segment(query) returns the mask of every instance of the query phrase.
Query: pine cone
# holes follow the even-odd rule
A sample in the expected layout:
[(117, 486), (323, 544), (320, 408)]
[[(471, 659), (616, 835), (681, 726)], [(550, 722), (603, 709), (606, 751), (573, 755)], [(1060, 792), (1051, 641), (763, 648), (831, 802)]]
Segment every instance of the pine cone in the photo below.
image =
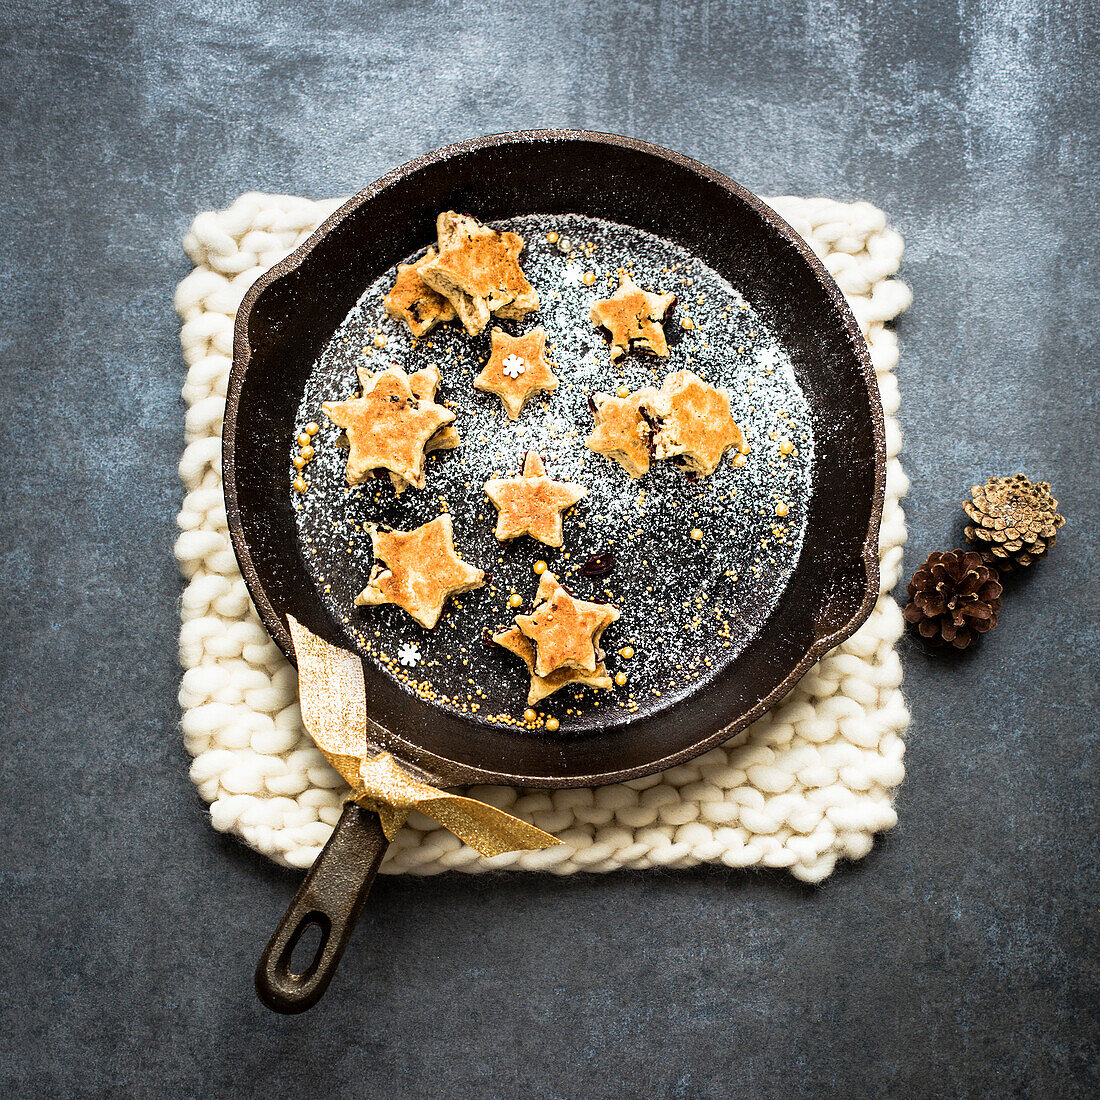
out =
[(932, 646), (949, 644), (960, 650), (967, 648), (979, 635), (995, 628), (1001, 604), (1002, 589), (996, 568), (983, 562), (981, 554), (973, 551), (956, 550), (951, 552), (933, 552), (908, 583), (909, 602), (903, 612), (904, 618), (916, 626), (921, 636)]
[(1051, 496), (1049, 482), (1032, 483), (1023, 473), (1010, 478), (990, 478), (985, 485), (971, 487), (972, 500), (964, 502), (963, 507), (972, 524), (965, 527), (966, 538), (975, 543), (984, 560), (1004, 571), (1011, 571), (1014, 565), (1027, 566), (1042, 556), (1055, 542), (1055, 533), (1066, 521), (1057, 511), (1058, 502)]

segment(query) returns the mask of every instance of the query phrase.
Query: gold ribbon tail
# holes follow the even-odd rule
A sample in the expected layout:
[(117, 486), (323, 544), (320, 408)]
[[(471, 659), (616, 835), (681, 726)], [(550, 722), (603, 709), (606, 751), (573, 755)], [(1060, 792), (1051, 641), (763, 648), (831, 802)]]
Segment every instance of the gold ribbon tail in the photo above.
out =
[(354, 800), (380, 814), (386, 836), (391, 839), (414, 808), (434, 820), (486, 857), (516, 850), (540, 850), (560, 843), (556, 838), (528, 823), (484, 802), (444, 791), (416, 779), (403, 769), (389, 753), (384, 752), (361, 761), (359, 780), (352, 791)]

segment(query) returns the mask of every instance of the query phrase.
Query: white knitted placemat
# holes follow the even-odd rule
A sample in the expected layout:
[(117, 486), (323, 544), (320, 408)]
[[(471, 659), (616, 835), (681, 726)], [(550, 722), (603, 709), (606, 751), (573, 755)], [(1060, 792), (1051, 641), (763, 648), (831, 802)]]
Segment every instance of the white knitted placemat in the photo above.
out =
[[(800, 880), (819, 882), (831, 872), (838, 857), (860, 858), (870, 850), (874, 833), (894, 826), (893, 794), (903, 777), (903, 735), (910, 718), (900, 689), (901, 667), (894, 647), (904, 627), (898, 606), (889, 595), (899, 578), (905, 524), (900, 502), (909, 485), (899, 462), (897, 338), (885, 325), (910, 305), (910, 291), (895, 278), (904, 242), (871, 204), (784, 197), (767, 200), (808, 241), (842, 288), (868, 342), (885, 409), (888, 470), (880, 546), (882, 569), (881, 594), (869, 620), (852, 638), (822, 658), (782, 703), (728, 744), (660, 775), (597, 789), (535, 790), (477, 786), (469, 793), (527, 819), (563, 840), (557, 847), (484, 859), (434, 822), (414, 813), (389, 849), (383, 873), (514, 868), (568, 872), (722, 863), (730, 867), (786, 867)], [(255, 279), (296, 247), (340, 204), (248, 192), (226, 210), (198, 215), (183, 243), (196, 268), (178, 287), (175, 300), (186, 364), (186, 447), (179, 470), (187, 492), (179, 516), (178, 561), (188, 582), (183, 595), (181, 636), (183, 735), (193, 762), (190, 775), (209, 807), (212, 824), (283, 864), (306, 868), (315, 859), (339, 815), (347, 789), (302, 728), (294, 669), (270, 640), (251, 603), (230, 545), (220, 477), (220, 437), (237, 307)]]

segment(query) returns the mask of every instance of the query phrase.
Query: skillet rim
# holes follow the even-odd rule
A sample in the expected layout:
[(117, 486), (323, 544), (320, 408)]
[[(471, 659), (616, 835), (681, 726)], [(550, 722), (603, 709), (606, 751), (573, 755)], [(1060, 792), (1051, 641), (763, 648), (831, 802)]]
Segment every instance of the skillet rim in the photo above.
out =
[(235, 474), (237, 418), (241, 393), (252, 354), (248, 333), (251, 312), (266, 289), (299, 268), (328, 233), (383, 191), (428, 166), (465, 153), (501, 146), (576, 141), (618, 146), (668, 161), (719, 186), (750, 207), (772, 229), (794, 247), (825, 294), (848, 334), (868, 400), (874, 449), (874, 485), (867, 530), (859, 556), (864, 578), (862, 602), (850, 617), (831, 633), (816, 638), (791, 670), (766, 696), (721, 729), (675, 752), (643, 765), (582, 776), (534, 776), (497, 772), (451, 760), (388, 731), (368, 717), (369, 727), (417, 750), (413, 767), (430, 779), (445, 775), (447, 785), (495, 784), (553, 789), (600, 786), (655, 774), (684, 763), (728, 741), (780, 702), (824, 654), (854, 634), (870, 615), (879, 596), (880, 574), (878, 539), (885, 497), (886, 459), (884, 415), (877, 380), (866, 342), (848, 303), (825, 266), (808, 245), (778, 213), (732, 179), (702, 163), (677, 152), (641, 140), (603, 132), (571, 129), (537, 129), (507, 132), (463, 140), (426, 153), (386, 173), (335, 209), (294, 251), (258, 278), (244, 295), (235, 319), (233, 352), (222, 432), (222, 482), (231, 542), (249, 595), (269, 635), (292, 664), (296, 663), (290, 632), (268, 597), (243, 531)]

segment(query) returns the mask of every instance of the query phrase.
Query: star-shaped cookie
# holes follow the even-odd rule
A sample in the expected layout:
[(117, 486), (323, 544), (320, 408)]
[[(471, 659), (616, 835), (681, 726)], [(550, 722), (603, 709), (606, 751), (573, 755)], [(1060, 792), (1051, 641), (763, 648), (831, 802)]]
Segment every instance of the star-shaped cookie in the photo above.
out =
[(546, 473), (540, 456), (534, 450), (525, 454), (521, 476), (506, 479), (494, 478), (485, 483), (485, 492), (498, 511), (494, 535), (501, 542), (527, 535), (549, 546), (561, 547), (563, 543), (563, 513), (586, 495), (587, 490), (579, 484), (552, 480)]
[[(345, 430), (350, 445), (346, 474), (349, 485), (360, 484), (379, 469), (391, 472), (405, 483), (424, 488), (425, 450), (457, 445), (454, 434), (436, 435), (454, 421), (455, 414), (434, 401), (435, 387), (430, 376), (421, 371), (410, 377), (398, 366), (374, 373), (361, 370), (362, 396), (339, 402), (326, 402), (321, 406), (328, 417)], [(417, 392), (412, 391), (412, 378), (417, 378)]]
[(672, 458), (687, 471), (703, 477), (713, 474), (725, 453), (732, 448), (740, 448), (744, 441), (743, 434), (732, 416), (728, 395), (689, 371), (681, 371), (667, 375), (659, 392), (643, 400), (642, 412), (657, 421), (653, 436), (654, 457), (658, 459)]
[(666, 358), (669, 353), (663, 326), (676, 304), (676, 296), (670, 293), (654, 294), (646, 291), (636, 285), (628, 274), (622, 273), (619, 288), (610, 298), (594, 302), (590, 311), (591, 321), (603, 330), (611, 346), (610, 350), (611, 360), (616, 361), (633, 348)]
[(449, 300), (427, 285), (421, 277), (420, 270), (425, 264), (434, 260), (438, 254), (434, 247), (429, 247), (425, 255), (411, 264), (399, 264), (395, 285), (382, 301), (387, 313), (392, 318), (405, 321), (411, 333), (419, 338), (439, 324), (454, 319), (456, 315), (454, 308)]
[(647, 387), (622, 398), (599, 392), (592, 397), (594, 427), (585, 444), (592, 450), (620, 464), (632, 478), (640, 478), (648, 471), (651, 457), (651, 427), (642, 414), (642, 405), (656, 395), (656, 389)]
[(534, 643), (536, 651), (534, 673), (543, 678), (564, 667), (594, 673), (603, 655), (598, 646), (604, 629), (620, 617), (619, 611), (609, 604), (599, 604), (579, 599), (562, 586), (554, 574), (546, 571), (542, 576), (532, 612), (528, 615), (516, 615), (514, 622), (522, 633)]
[(544, 330), (539, 327), (520, 337), (513, 337), (496, 327), (491, 332), (491, 356), (473, 382), (476, 389), (499, 396), (510, 419), (515, 420), (530, 397), (539, 392), (552, 392), (557, 388), (558, 380), (552, 369), (555, 364), (548, 361), (545, 356), (547, 338)]
[(598, 663), (592, 673), (569, 668), (561, 668), (544, 677), (535, 673), (535, 646), (517, 625), (492, 635), (492, 641), (520, 657), (527, 667), (530, 677), (530, 684), (527, 705), (532, 706), (564, 687), (574, 684), (607, 690), (612, 688), (612, 681), (603, 662)]
[(521, 320), (527, 313), (539, 309), (539, 296), (524, 275), (518, 259), (524, 246), (523, 238), (512, 232), (499, 233), (471, 217), (447, 210), (437, 217), (438, 254), (419, 268), (420, 278), (431, 288), (450, 301), (465, 329), (471, 335), (481, 334), (492, 314), (505, 319)]
[(484, 572), (461, 561), (455, 550), (451, 517), (446, 513), (411, 531), (384, 531), (375, 525), (368, 527), (376, 560), (367, 585), (354, 601), (357, 606), (394, 604), (402, 608), (425, 629), (433, 629), (438, 622), (447, 598), (482, 586), (485, 582)]

